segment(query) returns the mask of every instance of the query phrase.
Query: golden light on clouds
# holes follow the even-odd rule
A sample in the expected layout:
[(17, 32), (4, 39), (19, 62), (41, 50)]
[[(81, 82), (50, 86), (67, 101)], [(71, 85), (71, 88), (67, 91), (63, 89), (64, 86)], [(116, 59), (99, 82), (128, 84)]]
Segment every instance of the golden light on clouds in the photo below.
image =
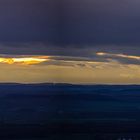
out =
[(140, 60), (140, 56), (129, 55), (121, 54), (116, 54), (112, 53), (114, 54), (110, 53), (102, 52), (97, 52), (96, 55), (101, 56), (110, 56), (119, 57), (123, 58), (132, 59)]
[(96, 55), (103, 56), (107, 54), (108, 53), (101, 52), (97, 52)]
[[(130, 63), (127, 60), (127, 63), (122, 63), (121, 58), (128, 60), (133, 59), (134, 61), (136, 60), (140, 60), (140, 57), (138, 56), (119, 54), (101, 52), (97, 52), (95, 56), (90, 58), (86, 57), (79, 57), (57, 56), (52, 56), (38, 55), (34, 56), (30, 55), (0, 55), (0, 68), (1, 66), (0, 73), (0, 82), (7, 82), (30, 83), (50, 82), (61, 83), (73, 83), (80, 84), (78, 83), (85, 84), (126, 84), (131, 83), (136, 84), (140, 84), (140, 67), (139, 62), (134, 64)], [(95, 59), (97, 57), (100, 59)], [(119, 60), (121, 61), (116, 61)]]
[(17, 64), (30, 65), (37, 64), (47, 61), (49, 57), (47, 56), (31, 56), (33, 57), (29, 56), (31, 57), (7, 57), (3, 58), (5, 57), (0, 57), (0, 63), (13, 64)]

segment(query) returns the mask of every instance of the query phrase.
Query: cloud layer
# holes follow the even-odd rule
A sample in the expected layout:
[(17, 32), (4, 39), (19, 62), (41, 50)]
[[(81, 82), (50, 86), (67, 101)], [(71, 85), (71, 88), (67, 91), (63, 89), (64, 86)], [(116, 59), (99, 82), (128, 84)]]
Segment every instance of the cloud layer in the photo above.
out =
[(140, 83), (140, 13), (140, 2), (137, 0), (120, 0), (116, 1), (108, 0), (59, 0), (61, 1), (51, 0), (0, 0), (0, 59), (0, 81), (5, 82), (57, 82), (80, 83)]

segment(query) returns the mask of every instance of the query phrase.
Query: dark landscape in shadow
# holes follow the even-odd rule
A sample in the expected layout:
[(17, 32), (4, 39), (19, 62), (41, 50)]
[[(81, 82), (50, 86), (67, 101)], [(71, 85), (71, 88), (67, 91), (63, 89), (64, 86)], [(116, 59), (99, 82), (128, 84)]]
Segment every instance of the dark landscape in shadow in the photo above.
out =
[(53, 84), (49, 83), (39, 84), (33, 84), (1, 83), (0, 86), (0, 138), (3, 139), (42, 140), (58, 140), (63, 139), (72, 140), (70, 139), (88, 140), (92, 139), (99, 140), (109, 140), (130, 139), (135, 140), (140, 139), (140, 86), (136, 85), (82, 85), (60, 84)]

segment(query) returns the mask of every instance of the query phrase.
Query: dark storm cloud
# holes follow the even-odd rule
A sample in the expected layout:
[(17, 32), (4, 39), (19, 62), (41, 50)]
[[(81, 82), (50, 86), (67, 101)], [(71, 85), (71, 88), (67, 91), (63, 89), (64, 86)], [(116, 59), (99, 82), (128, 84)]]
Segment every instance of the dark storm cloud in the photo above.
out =
[(4, 41), (9, 42), (13, 41), (18, 42), (26, 42), (39, 41), (53, 43), (57, 45), (60, 44), (123, 44), (121, 43), (128, 44), (139, 44), (140, 28), (140, 18), (139, 11), (140, 2), (137, 0), (120, 0), (116, 1), (112, 0), (58, 0), (60, 1), (52, 0), (0, 0), (0, 41)]
[(47, 42), (51, 44), (59, 45), (80, 44), (89, 44), (128, 44), (140, 44), (140, 17), (139, 12), (140, 2), (137, 0), (120, 0), (116, 1), (112, 0), (58, 0), (60, 1), (52, 0), (0, 0), (0, 41), (3, 42)]
[[(55, 7), (55, 4), (54, 4), (48, 0), (0, 0), (0, 41), (3, 42), (26, 42), (43, 41), (47, 41), (51, 40), (53, 32), (56, 30), (54, 25), (56, 16), (55, 11), (57, 11), (57, 7)], [(55, 14), (55, 18), (54, 16)]]
[(98, 59), (95, 53), (101, 51), (111, 53), (120, 53), (134, 55), (139, 55), (140, 49), (140, 2), (137, 0), (116, 0), (118, 1), (110, 0), (58, 0), (60, 1), (52, 0), (0, 0), (0, 54), (12, 54), (35, 55), (46, 55), (57, 56), (84, 57)]
[(110, 0), (64, 0), (62, 1), (63, 11), (61, 19), (61, 23), (60, 29), (62, 34), (61, 35), (59, 42), (61, 44), (97, 44), (123, 44), (127, 45), (134, 44), (140, 44), (140, 14), (139, 16), (140, 8), (140, 2), (137, 0), (117, 0), (119, 1)]
[(98, 52), (102, 52), (113, 53), (120, 54), (118, 53), (129, 55), (139, 55), (140, 49), (140, 47), (138, 46), (132, 46), (114, 45), (80, 45), (82, 46), (73, 45), (61, 46), (51, 45), (47, 43), (36, 42), (34, 43), (0, 43), (0, 54), (10, 54), (28, 55), (40, 55), (57, 56), (61, 56), (62, 59), (64, 57), (62, 56), (73, 57), (76, 59), (76, 57), (80, 58), (84, 57), (89, 58), (95, 57), (94, 58), (98, 57), (95, 54)]

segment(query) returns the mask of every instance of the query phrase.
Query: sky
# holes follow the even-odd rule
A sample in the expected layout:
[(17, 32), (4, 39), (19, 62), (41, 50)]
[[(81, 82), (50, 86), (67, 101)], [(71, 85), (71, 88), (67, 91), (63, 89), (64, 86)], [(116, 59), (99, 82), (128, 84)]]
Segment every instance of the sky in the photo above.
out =
[(17, 0), (0, 0), (0, 82), (36, 83), (48, 82), (59, 83), (90, 84), (140, 84), (140, 13), (140, 4), (139, 0), (93, 0)]

